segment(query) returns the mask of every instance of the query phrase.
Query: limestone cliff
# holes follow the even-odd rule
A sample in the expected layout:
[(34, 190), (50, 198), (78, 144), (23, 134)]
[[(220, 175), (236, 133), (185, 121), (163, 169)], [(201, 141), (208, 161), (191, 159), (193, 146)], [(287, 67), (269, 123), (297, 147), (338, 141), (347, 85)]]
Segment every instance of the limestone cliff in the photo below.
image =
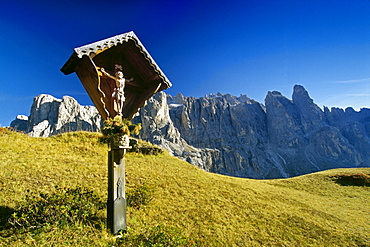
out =
[[(267, 93), (264, 106), (244, 95), (237, 96), (218, 94), (199, 98), (185, 97), (180, 94), (173, 96), (159, 93), (152, 97), (140, 111), (140, 115), (133, 120), (140, 123), (144, 126), (139, 136), (166, 149), (172, 154), (207, 171), (234, 176), (257, 178), (276, 178), (289, 177), (332, 168), (370, 166), (370, 109), (363, 109), (358, 112), (349, 107), (345, 110), (338, 108), (319, 108), (309, 96), (308, 92), (301, 86), (295, 85), (291, 101), (276, 91)], [(35, 98), (28, 120), (20, 116), (11, 124), (16, 127), (27, 126), (26, 132), (33, 136), (48, 136), (62, 132), (80, 130), (99, 131), (101, 120), (96, 110), (90, 106), (80, 106), (73, 98), (65, 97), (61, 100), (48, 95), (41, 95)]]
[(65, 132), (82, 130), (89, 131), (100, 131), (102, 122), (99, 114), (95, 107), (91, 106), (81, 106), (73, 97), (65, 96), (61, 99), (57, 99), (50, 95), (42, 94), (35, 98), (31, 107), (30, 115), (28, 118), (23, 116), (22, 126), (19, 125), (20, 121), (19, 116), (10, 126), (27, 133), (31, 136), (38, 137), (45, 137)]

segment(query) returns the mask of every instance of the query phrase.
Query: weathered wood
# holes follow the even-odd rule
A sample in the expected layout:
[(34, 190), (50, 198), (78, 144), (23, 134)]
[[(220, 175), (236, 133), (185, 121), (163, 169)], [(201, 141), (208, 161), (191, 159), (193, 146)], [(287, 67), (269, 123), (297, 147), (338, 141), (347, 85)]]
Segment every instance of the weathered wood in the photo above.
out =
[(92, 59), (88, 56), (83, 56), (78, 64), (75, 69), (78, 76), (91, 99), (94, 104), (98, 110), (103, 119), (106, 119), (110, 115), (107, 107), (110, 106), (106, 104), (107, 99), (110, 99), (110, 97), (106, 97), (106, 95), (104, 91), (99, 90), (99, 84), (101, 83), (100, 78), (98, 74), (98, 71)]
[(126, 151), (124, 148), (112, 148), (108, 153), (108, 189), (107, 212), (107, 223), (108, 227), (112, 232), (113, 234), (117, 234), (120, 230), (124, 230), (127, 226), (126, 219), (126, 207), (125, 184), (125, 168), (124, 155)]
[(115, 83), (114, 80), (103, 75), (98, 70), (103, 67), (108, 72), (113, 73), (115, 64), (122, 65), (125, 78), (133, 78), (133, 82), (127, 82), (124, 91), (126, 99), (121, 113), (124, 118), (131, 119), (137, 112), (153, 94), (155, 92), (171, 87), (171, 84), (142, 44), (133, 32), (129, 32), (121, 35), (119, 35), (74, 49), (75, 51), (60, 71), (66, 74), (76, 72), (94, 104), (97, 108), (103, 119), (112, 118), (118, 114), (114, 108), (114, 102), (111, 96), (113, 92)]
[[(133, 32), (129, 32), (121, 35), (119, 35), (74, 49), (74, 52), (61, 70), (64, 74), (76, 73), (103, 119), (112, 118), (119, 114), (122, 118), (132, 119), (133, 117), (145, 103), (145, 102), (157, 92), (172, 86), (167, 78)], [(108, 226), (114, 235), (121, 230), (126, 229), (126, 208), (125, 185), (125, 175), (124, 156), (126, 149), (130, 148), (126, 140), (126, 145), (116, 145), (112, 141), (111, 148), (108, 154), (108, 186), (107, 219)], [(113, 77), (112, 72), (117, 72)], [(133, 81), (127, 79), (133, 77)], [(118, 67), (120, 71), (115, 71)], [(124, 101), (123, 108), (121, 106)]]

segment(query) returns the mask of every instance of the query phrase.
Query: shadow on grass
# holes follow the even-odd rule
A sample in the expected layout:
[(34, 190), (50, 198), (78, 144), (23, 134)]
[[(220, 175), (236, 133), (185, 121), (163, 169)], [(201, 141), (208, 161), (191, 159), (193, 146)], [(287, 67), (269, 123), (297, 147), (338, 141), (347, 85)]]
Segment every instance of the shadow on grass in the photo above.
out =
[(0, 230), (4, 230), (12, 228), (13, 227), (9, 224), (8, 220), (15, 211), (14, 209), (6, 206), (0, 206)]
[(370, 187), (370, 175), (368, 174), (364, 174), (358, 173), (360, 174), (341, 175), (333, 177), (332, 177), (336, 183), (337, 183), (343, 186), (365, 186)]

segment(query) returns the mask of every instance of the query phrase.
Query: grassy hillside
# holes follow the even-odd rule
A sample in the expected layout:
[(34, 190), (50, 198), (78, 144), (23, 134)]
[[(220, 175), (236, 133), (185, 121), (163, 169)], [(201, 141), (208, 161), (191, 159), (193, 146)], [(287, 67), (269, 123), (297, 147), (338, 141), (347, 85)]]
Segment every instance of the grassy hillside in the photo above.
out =
[(0, 245), (5, 246), (173, 246), (370, 246), (370, 187), (364, 186), (343, 185), (334, 179), (342, 175), (363, 174), (370, 174), (370, 169), (338, 169), (288, 179), (268, 180), (259, 180), (235, 178), (205, 172), (187, 163), (165, 154), (150, 156), (135, 154), (126, 154), (127, 192), (132, 195), (141, 190), (148, 193), (151, 198), (146, 205), (128, 207), (128, 231), (119, 238), (112, 236), (105, 228), (105, 209), (99, 209), (95, 221), (90, 223), (79, 221), (72, 224), (59, 224), (49, 223), (39, 226), (19, 227), (6, 223), (21, 206), (27, 206), (26, 195), (32, 193), (51, 194), (59, 192), (57, 186), (64, 188), (82, 188), (94, 192), (99, 200), (106, 201), (107, 177), (107, 147), (99, 142), (99, 133), (70, 133), (48, 138), (35, 138), (1, 129), (0, 134)]

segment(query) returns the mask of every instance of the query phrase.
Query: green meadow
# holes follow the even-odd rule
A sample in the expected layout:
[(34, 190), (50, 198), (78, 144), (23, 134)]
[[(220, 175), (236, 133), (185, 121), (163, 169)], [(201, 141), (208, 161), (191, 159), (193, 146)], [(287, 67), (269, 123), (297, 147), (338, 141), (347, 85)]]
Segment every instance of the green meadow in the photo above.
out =
[[(107, 200), (107, 145), (100, 141), (100, 133), (76, 132), (45, 138), (37, 138), (0, 128), (0, 246), (370, 246), (370, 205), (369, 168), (339, 169), (325, 171), (287, 179), (261, 180), (238, 178), (209, 173), (165, 153), (157, 155), (147, 155), (132, 153), (126, 154), (126, 192), (131, 201), (127, 209), (127, 218), (128, 230), (115, 237), (106, 229), (105, 219), (106, 215), (105, 207), (100, 206)], [(359, 184), (339, 178), (353, 178), (357, 176), (363, 180), (364, 184)], [(84, 195), (93, 196), (93, 200), (84, 199)], [(69, 215), (70, 222), (62, 215)], [(74, 210), (69, 204), (77, 205)], [(72, 189), (71, 195), (65, 192)]]

